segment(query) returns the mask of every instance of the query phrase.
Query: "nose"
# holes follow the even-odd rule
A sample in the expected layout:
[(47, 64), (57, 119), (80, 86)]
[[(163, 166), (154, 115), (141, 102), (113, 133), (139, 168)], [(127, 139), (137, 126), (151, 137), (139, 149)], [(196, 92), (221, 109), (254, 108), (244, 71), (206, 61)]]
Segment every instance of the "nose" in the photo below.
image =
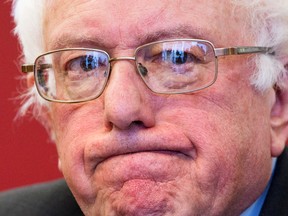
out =
[(138, 74), (136, 73), (136, 69), (133, 61), (117, 61), (113, 62), (110, 78), (105, 90), (103, 94), (104, 100), (104, 113), (106, 124), (110, 127), (115, 127), (122, 130), (128, 129), (131, 125), (135, 124), (139, 125), (146, 127), (152, 127), (155, 123), (155, 118), (153, 110), (153, 103), (151, 97), (152, 93), (145, 85)]

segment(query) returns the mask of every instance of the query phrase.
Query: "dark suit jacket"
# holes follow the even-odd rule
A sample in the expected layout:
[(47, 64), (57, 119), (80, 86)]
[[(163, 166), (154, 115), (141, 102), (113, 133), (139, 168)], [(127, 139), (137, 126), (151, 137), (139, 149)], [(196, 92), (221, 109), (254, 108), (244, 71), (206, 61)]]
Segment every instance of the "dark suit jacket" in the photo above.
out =
[(68, 188), (64, 180), (59, 180), (51, 182), (33, 185), (34, 186), (20, 188), (18, 189), (0, 193), (0, 216), (83, 216), (83, 215), (72, 194)]
[[(60, 180), (49, 183), (40, 184), (0, 193), (0, 215), (3, 216), (82, 216), (83, 214), (77, 204), (66, 184), (64, 180)], [(259, 216), (288, 216), (288, 150), (286, 149), (282, 155), (278, 159), (273, 179), (261, 212)]]
[(278, 158), (273, 178), (265, 201), (261, 211), (260, 216), (288, 216), (288, 149), (287, 147), (279, 158), (278, 156)]

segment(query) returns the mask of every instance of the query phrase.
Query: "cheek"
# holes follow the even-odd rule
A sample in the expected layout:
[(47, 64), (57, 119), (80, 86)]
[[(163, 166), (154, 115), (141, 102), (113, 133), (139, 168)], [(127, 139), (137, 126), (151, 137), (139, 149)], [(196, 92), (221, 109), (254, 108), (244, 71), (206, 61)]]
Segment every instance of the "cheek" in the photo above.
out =
[(82, 197), (78, 200), (92, 200), (94, 196), (93, 193), (89, 187), (89, 181), (82, 177), (86, 175), (84, 160), (84, 151), (86, 143), (88, 143), (88, 134), (95, 134), (95, 136), (103, 130), (103, 112), (98, 104), (94, 104), (94, 102), (90, 102), (89, 104), (79, 105), (67, 104), (69, 105), (61, 105), (57, 104), (52, 107), (52, 116), (53, 128), (56, 133), (56, 144), (59, 157), (61, 164), (61, 170), (67, 182), (73, 193), (75, 191), (74, 195), (77, 197)]
[(82, 104), (78, 105), (70, 104), (57, 104), (53, 106), (52, 111), (52, 116), (53, 128), (55, 132), (56, 136), (56, 144), (58, 153), (63, 165), (66, 163), (73, 163), (75, 157), (79, 158), (83, 157), (83, 153), (88, 133), (89, 134), (94, 133), (96, 134), (103, 130), (103, 111), (99, 105), (100, 104), (94, 104), (94, 102), (90, 102), (89, 104)]
[[(184, 97), (178, 100), (174, 100), (170, 105), (164, 107), (158, 117), (160, 119), (165, 119), (172, 124), (177, 125), (178, 130), (182, 131), (191, 141), (195, 146), (197, 153), (197, 158), (196, 163), (202, 168), (198, 170), (204, 175), (211, 175), (211, 170), (207, 173), (207, 169), (213, 169), (212, 173), (220, 173), (224, 185), (225, 179), (239, 174), (239, 179), (243, 179), (244, 173), (248, 166), (252, 168), (248, 170), (258, 169), (262, 169), (260, 161), (265, 162), (269, 161), (270, 151), (269, 143), (270, 139), (269, 130), (270, 132), (269, 121), (269, 111), (267, 103), (263, 96), (259, 95), (255, 95), (255, 92), (246, 90), (240, 90), (234, 93), (231, 91), (222, 93), (215, 91), (211, 94), (205, 93)], [(253, 173), (248, 174), (253, 176)]]
[(52, 121), (53, 129), (56, 133), (56, 137), (57, 143), (61, 143), (61, 145), (65, 145), (69, 143), (79, 136), (91, 131), (98, 132), (98, 130), (102, 129), (101, 125), (103, 125), (103, 110), (101, 107), (100, 103), (95, 103), (94, 101), (89, 103), (77, 104), (53, 104), (51, 113), (52, 113), (51, 117)]

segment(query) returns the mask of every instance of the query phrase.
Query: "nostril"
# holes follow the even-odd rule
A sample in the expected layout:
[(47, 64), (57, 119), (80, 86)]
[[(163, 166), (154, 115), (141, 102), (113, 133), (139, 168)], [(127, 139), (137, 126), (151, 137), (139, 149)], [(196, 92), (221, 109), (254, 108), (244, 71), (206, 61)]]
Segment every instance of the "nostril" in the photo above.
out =
[(141, 121), (133, 121), (132, 124), (139, 125), (143, 125), (143, 122)]
[(134, 121), (129, 125), (132, 126), (139, 126), (137, 127), (141, 126), (139, 127), (145, 127), (143, 122), (141, 121)]

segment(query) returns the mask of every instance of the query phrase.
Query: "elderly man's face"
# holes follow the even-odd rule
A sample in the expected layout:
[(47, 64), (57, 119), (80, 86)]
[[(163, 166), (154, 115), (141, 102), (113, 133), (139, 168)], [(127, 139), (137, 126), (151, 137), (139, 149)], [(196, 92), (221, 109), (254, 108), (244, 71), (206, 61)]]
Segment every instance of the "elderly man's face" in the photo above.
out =
[[(272, 91), (260, 94), (250, 86), (249, 81), (254, 66), (248, 56), (231, 56), (220, 58), (218, 78), (214, 85), (204, 90), (192, 94), (170, 95), (153, 94), (145, 85), (137, 73), (133, 61), (113, 61), (110, 79), (104, 92), (97, 100), (78, 104), (51, 104), (51, 126), (56, 133), (57, 147), (59, 154), (60, 167), (68, 184), (85, 214), (90, 215), (177, 215), (185, 216), (198, 215), (238, 215), (254, 201), (264, 189), (271, 173), (271, 153), (270, 117), (273, 101)], [(131, 0), (121, 1), (109, 0), (103, 1), (93, 0), (54, 0), (47, 11), (45, 22), (44, 37), (47, 50), (70, 47), (85, 47), (103, 49), (113, 57), (132, 56), (135, 48), (145, 43), (164, 39), (185, 38), (197, 38), (209, 40), (219, 47), (254, 45), (252, 39), (238, 37), (240, 31), (249, 31), (243, 21), (245, 14), (237, 13), (237, 17), (231, 16), (232, 7), (228, 2), (207, 0), (168, 1), (149, 1)]]

